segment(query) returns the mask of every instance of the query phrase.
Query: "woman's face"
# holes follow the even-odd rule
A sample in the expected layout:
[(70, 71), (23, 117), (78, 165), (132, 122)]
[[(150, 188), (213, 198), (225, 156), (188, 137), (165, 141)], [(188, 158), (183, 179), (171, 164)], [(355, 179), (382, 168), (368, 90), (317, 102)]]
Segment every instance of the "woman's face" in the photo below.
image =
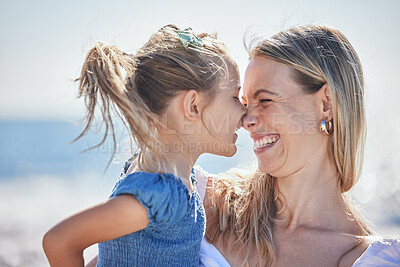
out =
[[(246, 111), (245, 108), (239, 99), (240, 83), (240, 78), (238, 69), (235, 64), (229, 64), (229, 77), (226, 83), (220, 88), (218, 88), (215, 95), (205, 110), (203, 116), (203, 121), (208, 133), (212, 136), (209, 136), (207, 141), (209, 148), (207, 152), (209, 153), (226, 156), (233, 156), (237, 150), (236, 145), (237, 135), (235, 132), (241, 125), (241, 120)], [(212, 141), (210, 143), (210, 137)]]
[(319, 131), (318, 125), (322, 117), (323, 106), (319, 93), (308, 95), (304, 94), (301, 87), (292, 78), (293, 74), (291, 69), (285, 65), (263, 57), (257, 57), (250, 62), (246, 71), (244, 85), (243, 103), (247, 105), (248, 111), (243, 120), (243, 127), (249, 131), (254, 142), (254, 151), (258, 159), (259, 170), (277, 177), (284, 177), (298, 172), (303, 168), (313, 163), (313, 159), (326, 154), (327, 140)]

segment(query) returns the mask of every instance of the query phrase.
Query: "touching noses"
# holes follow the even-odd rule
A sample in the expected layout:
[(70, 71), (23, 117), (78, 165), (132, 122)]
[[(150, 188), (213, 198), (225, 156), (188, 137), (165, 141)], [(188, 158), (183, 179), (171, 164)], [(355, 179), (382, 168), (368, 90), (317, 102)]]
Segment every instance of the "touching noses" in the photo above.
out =
[(247, 110), (247, 113), (244, 115), (243, 120), (243, 128), (247, 129), (245, 130), (252, 131), (259, 123), (259, 118), (255, 113), (254, 111)]

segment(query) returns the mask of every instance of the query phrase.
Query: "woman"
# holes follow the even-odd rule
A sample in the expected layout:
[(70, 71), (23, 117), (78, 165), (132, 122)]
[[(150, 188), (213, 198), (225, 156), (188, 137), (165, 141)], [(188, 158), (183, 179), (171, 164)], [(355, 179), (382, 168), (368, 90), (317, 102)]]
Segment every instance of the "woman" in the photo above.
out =
[(362, 164), (365, 133), (363, 74), (358, 56), (348, 41), (339, 31), (321, 26), (310, 26), (290, 29), (261, 42), (250, 50), (250, 62), (245, 75), (243, 102), (247, 105), (248, 111), (243, 120), (243, 127), (249, 131), (254, 141), (254, 150), (258, 159), (259, 170), (253, 175), (242, 176), (239, 180), (237, 172), (226, 178), (209, 178), (205, 202), (207, 217), (206, 238), (211, 244), (203, 240), (200, 258), (202, 266), (359, 266), (395, 266), (400, 264), (400, 245), (398, 239), (386, 240), (373, 240), (374, 233), (354, 207), (346, 194), (354, 185), (359, 177)]
[(249, 109), (243, 120), (243, 127), (249, 131), (254, 142), (254, 151), (258, 160), (258, 170), (253, 176), (240, 179), (213, 179), (212, 185), (208, 188), (206, 197), (207, 223), (206, 237), (213, 246), (203, 240), (201, 259), (203, 265), (234, 266), (362, 266), (394, 266), (400, 264), (400, 245), (397, 239), (372, 242), (369, 237), (375, 234), (354, 207), (346, 194), (354, 185), (359, 177), (362, 163), (365, 133), (364, 96), (364, 83), (362, 69), (358, 56), (346, 37), (337, 30), (321, 26), (295, 27), (277, 34), (270, 39), (264, 40), (250, 50), (250, 62), (245, 75), (243, 102)]

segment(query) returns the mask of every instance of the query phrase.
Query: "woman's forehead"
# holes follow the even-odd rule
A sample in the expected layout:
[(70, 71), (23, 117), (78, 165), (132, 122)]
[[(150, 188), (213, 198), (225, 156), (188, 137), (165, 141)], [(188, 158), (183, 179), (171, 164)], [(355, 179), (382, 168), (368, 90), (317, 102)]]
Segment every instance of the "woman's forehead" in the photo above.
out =
[(278, 96), (285, 93), (288, 90), (297, 85), (294, 81), (292, 77), (292, 72), (291, 68), (281, 63), (265, 58), (255, 58), (250, 62), (248, 67), (246, 71), (244, 82), (244, 98), (256, 98), (259, 94), (264, 93), (274, 96)]

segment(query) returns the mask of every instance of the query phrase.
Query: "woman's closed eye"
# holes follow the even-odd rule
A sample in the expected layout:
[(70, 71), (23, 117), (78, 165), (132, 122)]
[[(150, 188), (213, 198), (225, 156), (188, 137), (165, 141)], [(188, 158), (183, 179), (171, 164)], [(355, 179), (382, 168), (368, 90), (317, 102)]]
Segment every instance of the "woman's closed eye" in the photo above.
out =
[(272, 102), (272, 99), (259, 99), (258, 102), (247, 104), (249, 103), (243, 103), (243, 104), (247, 109), (249, 111), (256, 109), (262, 107), (260, 108), (265, 108), (268, 104), (268, 103)]
[(268, 106), (266, 105), (272, 101), (273, 100), (269, 99), (261, 99), (259, 101), (259, 105), (262, 107)]
[(260, 99), (259, 102), (262, 103), (266, 103), (272, 101), (271, 99)]

